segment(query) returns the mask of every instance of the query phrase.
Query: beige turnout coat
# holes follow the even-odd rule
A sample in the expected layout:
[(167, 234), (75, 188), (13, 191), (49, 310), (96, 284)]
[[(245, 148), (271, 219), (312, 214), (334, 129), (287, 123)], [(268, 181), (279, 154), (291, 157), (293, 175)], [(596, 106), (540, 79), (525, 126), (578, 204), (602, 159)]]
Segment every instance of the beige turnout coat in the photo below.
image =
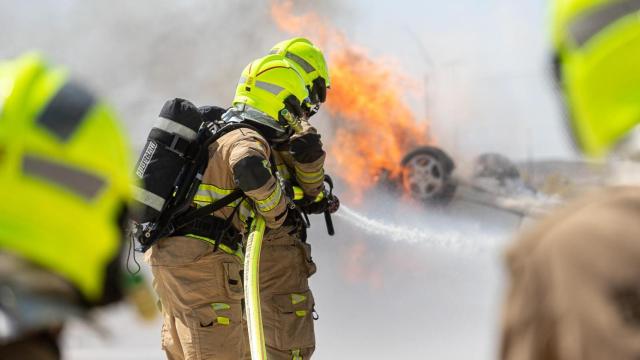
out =
[(506, 302), (503, 311), (501, 360), (585, 360), (608, 359), (625, 360), (640, 359), (640, 187), (622, 187), (608, 189), (588, 197), (555, 213), (526, 233), (507, 252), (507, 262), (510, 278)]

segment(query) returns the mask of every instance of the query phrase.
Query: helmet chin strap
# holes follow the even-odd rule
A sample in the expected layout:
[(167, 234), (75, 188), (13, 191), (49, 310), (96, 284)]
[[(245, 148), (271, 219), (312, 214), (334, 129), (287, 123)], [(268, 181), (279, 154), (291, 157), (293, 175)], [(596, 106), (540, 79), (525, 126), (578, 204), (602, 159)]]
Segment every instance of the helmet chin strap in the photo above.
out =
[(617, 160), (630, 161), (640, 163), (640, 125), (636, 125), (615, 147), (612, 152), (611, 159)]
[(294, 134), (289, 127), (283, 127), (279, 122), (277, 123), (272, 120), (266, 118), (267, 115), (248, 105), (244, 104), (237, 104), (226, 112), (222, 117), (224, 122), (241, 122), (245, 121), (255, 127), (265, 138), (269, 143), (276, 144), (283, 143), (289, 140), (290, 136)]
[(608, 185), (625, 186), (636, 186), (640, 185), (640, 124), (633, 128), (624, 139), (615, 147), (610, 156), (610, 163), (612, 176)]

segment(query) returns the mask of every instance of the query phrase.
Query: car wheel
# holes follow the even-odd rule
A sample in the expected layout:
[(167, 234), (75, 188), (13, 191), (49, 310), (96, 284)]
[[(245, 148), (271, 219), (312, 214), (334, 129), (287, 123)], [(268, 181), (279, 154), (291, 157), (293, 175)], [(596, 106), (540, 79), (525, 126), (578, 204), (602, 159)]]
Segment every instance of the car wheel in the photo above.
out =
[(457, 187), (457, 184), (451, 175), (455, 167), (453, 160), (443, 151), (438, 148), (430, 146), (423, 146), (411, 152), (404, 157), (402, 161), (403, 168), (402, 177), (402, 184), (404, 188), (412, 198), (425, 203), (433, 205), (445, 205), (452, 199)]

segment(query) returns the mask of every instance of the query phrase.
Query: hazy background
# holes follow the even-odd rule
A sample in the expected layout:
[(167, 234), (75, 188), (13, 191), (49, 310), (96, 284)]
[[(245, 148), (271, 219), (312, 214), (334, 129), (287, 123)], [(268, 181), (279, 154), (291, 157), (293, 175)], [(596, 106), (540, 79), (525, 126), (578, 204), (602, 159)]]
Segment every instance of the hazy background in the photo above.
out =
[[(321, 218), (315, 219), (311, 237), (319, 272), (311, 279), (320, 317), (317, 323), (317, 359), (388, 359), (392, 358), (439, 359), (490, 359), (495, 357), (499, 305), (502, 289), (501, 252), (519, 221), (511, 216), (455, 204), (446, 212), (427, 211), (423, 207), (396, 203), (393, 194), (377, 193), (366, 202), (353, 207), (373, 222), (366, 226), (344, 210), (336, 220), (337, 236), (326, 237)], [(462, 163), (485, 151), (502, 151), (520, 160), (573, 156), (564, 135), (559, 109), (548, 74), (550, 54), (546, 39), (546, 0), (374, 1), (301, 1), (305, 9), (313, 8), (373, 56), (395, 57), (399, 68), (410, 77), (427, 86), (424, 97), (410, 100), (419, 118), (429, 118), (437, 140)], [(288, 35), (278, 31), (270, 18), (268, 1), (162, 1), (0, 0), (0, 58), (11, 57), (28, 50), (40, 50), (57, 63), (64, 63), (107, 98), (121, 114), (135, 149), (139, 149), (166, 98), (185, 97), (199, 104), (230, 104), (241, 68)], [(162, 359), (159, 349), (159, 323), (141, 324), (130, 310), (122, 306), (99, 315), (103, 334), (76, 323), (66, 338), (65, 352), (73, 359), (123, 358)], [(314, 119), (324, 131), (326, 124), (321, 116)]]
[[(304, 9), (312, 8), (347, 35), (352, 42), (365, 46), (373, 56), (395, 57), (399, 68), (407, 75), (426, 84), (426, 100), (415, 104), (416, 115), (429, 117), (439, 141), (448, 148), (463, 155), (507, 149), (517, 158), (570, 155), (559, 117), (559, 111), (548, 75), (550, 52), (547, 46), (546, 0), (500, 0), (440, 2), (399, 0), (383, 1), (350, 0), (321, 2), (299, 1)], [(55, 61), (69, 65), (77, 76), (92, 84), (113, 103), (123, 116), (135, 144), (140, 145), (164, 100), (171, 97), (182, 96), (199, 103), (229, 104), (240, 72), (251, 59), (263, 54), (276, 42), (289, 36), (278, 31), (270, 17), (268, 1), (142, 0), (138, 1), (18, 0), (0, 0), (0, 57), (10, 57), (28, 50), (40, 50)]]

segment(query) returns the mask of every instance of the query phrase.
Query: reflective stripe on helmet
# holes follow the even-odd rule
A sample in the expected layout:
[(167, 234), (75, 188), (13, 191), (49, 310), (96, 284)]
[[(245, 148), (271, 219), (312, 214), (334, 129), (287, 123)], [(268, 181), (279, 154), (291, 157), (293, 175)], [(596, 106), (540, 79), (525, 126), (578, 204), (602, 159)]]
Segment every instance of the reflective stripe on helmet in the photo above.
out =
[(316, 70), (311, 64), (299, 56), (290, 52), (287, 52), (285, 56), (286, 58), (290, 59), (298, 64), (305, 72), (310, 73)]
[(640, 0), (625, 0), (604, 5), (579, 17), (569, 25), (568, 30), (570, 34), (578, 46), (582, 46), (604, 29), (613, 23), (622, 18), (640, 11)]
[(268, 197), (262, 200), (256, 200), (256, 204), (258, 208), (261, 212), (267, 212), (273, 210), (280, 202), (282, 198), (282, 193), (281, 188), (276, 182), (276, 187)]
[(28, 176), (40, 178), (65, 188), (89, 200), (93, 199), (106, 184), (105, 180), (95, 175), (79, 169), (38, 157), (27, 155), (23, 158), (22, 167), (23, 174)]
[(66, 141), (75, 131), (95, 103), (95, 98), (83, 87), (70, 81), (64, 85), (47, 105), (43, 112), (39, 116), (37, 120), (37, 124), (43, 127), (61, 139)]
[(275, 95), (277, 95), (281, 93), (285, 89), (282, 87), (274, 84), (261, 81), (259, 81), (259, 80), (255, 82), (255, 86), (262, 89), (267, 91)]
[(143, 188), (134, 185), (134, 192), (133, 190), (134, 199), (139, 202), (154, 209), (161, 212), (165, 203), (165, 199)]
[[(257, 80), (256, 82), (255, 80), (255, 86), (276, 95), (280, 94), (285, 88), (282, 87), (275, 84)], [(240, 85), (246, 83), (247, 79), (247, 78), (243, 76), (239, 80), (238, 84)]]

